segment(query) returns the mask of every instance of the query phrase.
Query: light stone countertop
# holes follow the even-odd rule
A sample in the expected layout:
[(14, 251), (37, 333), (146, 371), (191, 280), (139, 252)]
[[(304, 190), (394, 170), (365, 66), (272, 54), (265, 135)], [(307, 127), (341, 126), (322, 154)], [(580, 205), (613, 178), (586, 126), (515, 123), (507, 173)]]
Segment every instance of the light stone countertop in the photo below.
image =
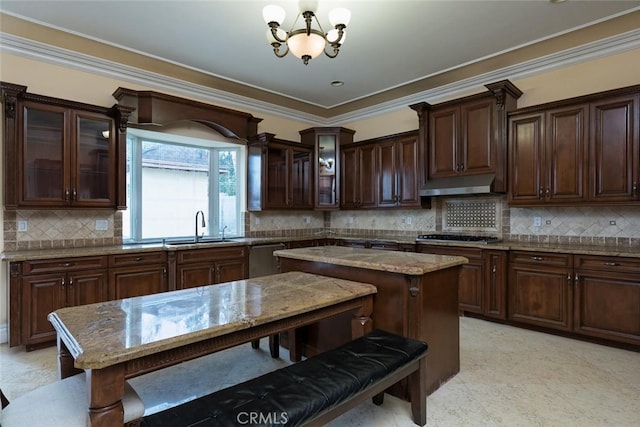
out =
[(402, 252), (353, 248), (338, 246), (318, 246), (316, 247), (278, 250), (274, 252), (274, 256), (301, 260), (326, 263), (345, 266), (412, 275), (422, 275), (434, 271), (468, 263), (468, 259), (463, 257), (409, 252)]
[(470, 242), (416, 242), (415, 237), (407, 236), (387, 236), (380, 238), (344, 235), (340, 234), (323, 234), (315, 236), (287, 237), (233, 238), (223, 242), (191, 244), (175, 246), (168, 244), (164, 245), (160, 243), (136, 244), (127, 244), (112, 246), (23, 250), (11, 251), (0, 252), (0, 261), (16, 262), (37, 259), (51, 259), (68, 257), (110, 255), (131, 252), (175, 251), (199, 248), (209, 248), (277, 243), (323, 238), (337, 242), (342, 239), (405, 244), (463, 247), (498, 250), (521, 250), (562, 253), (640, 258), (640, 246), (625, 244), (612, 245), (596, 244), (589, 245), (577, 244), (510, 241), (505, 240), (500, 242), (487, 244)]
[(48, 316), (59, 334), (63, 334), (68, 348), (75, 359), (75, 367), (82, 369), (98, 369), (181, 346), (303, 313), (376, 293), (376, 287), (368, 284), (300, 272), (288, 272), (269, 276), (94, 304), (59, 309)]

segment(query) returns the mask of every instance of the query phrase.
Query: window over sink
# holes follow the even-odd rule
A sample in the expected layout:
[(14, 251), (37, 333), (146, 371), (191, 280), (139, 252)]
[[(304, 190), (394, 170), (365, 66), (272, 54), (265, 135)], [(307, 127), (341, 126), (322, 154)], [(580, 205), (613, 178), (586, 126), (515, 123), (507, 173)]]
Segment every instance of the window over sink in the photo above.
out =
[(205, 219), (204, 228), (199, 217), (197, 230), (200, 237), (212, 238), (243, 235), (241, 217), (245, 196), (245, 170), (246, 146), (225, 141), (223, 136), (217, 137), (208, 135), (188, 136), (174, 132), (158, 132), (132, 127), (127, 130), (127, 210), (123, 212), (123, 241), (128, 242), (149, 242), (170, 239), (193, 238), (196, 232), (196, 212), (203, 211)]

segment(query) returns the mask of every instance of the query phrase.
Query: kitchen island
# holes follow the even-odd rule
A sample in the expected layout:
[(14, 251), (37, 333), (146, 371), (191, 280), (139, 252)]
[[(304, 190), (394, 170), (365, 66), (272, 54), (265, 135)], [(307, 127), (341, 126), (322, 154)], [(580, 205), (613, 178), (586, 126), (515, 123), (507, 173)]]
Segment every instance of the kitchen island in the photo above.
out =
[[(300, 271), (344, 279), (371, 283), (377, 287), (372, 314), (373, 327), (427, 342), (429, 346), (427, 361), (427, 394), (432, 392), (460, 371), (459, 344), (458, 289), (459, 267), (469, 261), (464, 257), (330, 246), (314, 247), (274, 251), (281, 272)], [(295, 335), (287, 340), (290, 350), (295, 356), (300, 351), (308, 356), (333, 348), (351, 340), (350, 318), (338, 316), (290, 333)], [(391, 393), (404, 399), (408, 399), (407, 382), (402, 382), (392, 387)]]

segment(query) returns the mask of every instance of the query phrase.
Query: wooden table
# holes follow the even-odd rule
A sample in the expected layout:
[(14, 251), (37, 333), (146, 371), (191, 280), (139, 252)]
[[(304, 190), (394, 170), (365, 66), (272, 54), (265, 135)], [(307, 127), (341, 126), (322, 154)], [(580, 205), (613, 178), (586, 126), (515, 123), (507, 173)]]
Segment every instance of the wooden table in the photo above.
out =
[(317, 322), (330, 317), (347, 313), (352, 316), (351, 333), (354, 339), (372, 330), (371, 315), (376, 288), (368, 284), (299, 272), (290, 272), (270, 276), (88, 305), (64, 308), (50, 314), (49, 319), (58, 333), (59, 377), (64, 378), (83, 370), (87, 373), (89, 400), (88, 425), (110, 427), (123, 424), (122, 398), (126, 379), (138, 375), (274, 334)]
[[(460, 266), (468, 262), (465, 257), (332, 246), (313, 247), (275, 251), (281, 271), (302, 271), (349, 280), (356, 280), (374, 284), (377, 288), (372, 315), (374, 328), (427, 342), (429, 346), (427, 377), (427, 393), (431, 393), (460, 371), (459, 344), (458, 285)], [(300, 334), (305, 341), (300, 348), (308, 356), (336, 347), (349, 339), (348, 335), (341, 334), (347, 319), (338, 317), (308, 327)], [(401, 398), (409, 399), (407, 382), (394, 385), (391, 393)], [(298, 344), (300, 339), (297, 335), (294, 340)]]

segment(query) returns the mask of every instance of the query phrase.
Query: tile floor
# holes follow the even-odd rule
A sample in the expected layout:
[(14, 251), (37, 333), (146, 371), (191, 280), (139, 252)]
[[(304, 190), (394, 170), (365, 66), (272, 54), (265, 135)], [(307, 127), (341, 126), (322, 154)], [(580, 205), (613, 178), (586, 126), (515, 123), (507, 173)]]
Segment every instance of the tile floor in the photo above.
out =
[[(613, 427), (640, 426), (640, 353), (632, 352), (468, 318), (461, 318), (461, 372), (428, 397), (427, 426), (457, 427), (468, 426), (507, 426), (511, 427), (548, 426)], [(212, 391), (286, 364), (288, 354), (283, 350), (281, 359), (271, 360), (266, 347), (266, 340), (262, 340), (261, 351), (253, 350), (248, 344), (210, 356), (198, 362), (188, 362), (166, 370), (130, 380), (145, 402), (148, 411), (160, 410), (170, 401), (181, 402), (204, 390)], [(55, 347), (25, 353), (23, 348), (9, 348), (4, 343), (0, 348), (0, 386), (10, 400), (36, 387), (57, 380)], [(386, 395), (384, 405), (377, 407), (368, 401), (332, 422), (331, 427), (359, 426), (374, 427), (412, 426), (408, 403)], [(171, 391), (171, 396), (157, 388), (158, 378), (164, 379), (174, 375), (190, 386)]]

